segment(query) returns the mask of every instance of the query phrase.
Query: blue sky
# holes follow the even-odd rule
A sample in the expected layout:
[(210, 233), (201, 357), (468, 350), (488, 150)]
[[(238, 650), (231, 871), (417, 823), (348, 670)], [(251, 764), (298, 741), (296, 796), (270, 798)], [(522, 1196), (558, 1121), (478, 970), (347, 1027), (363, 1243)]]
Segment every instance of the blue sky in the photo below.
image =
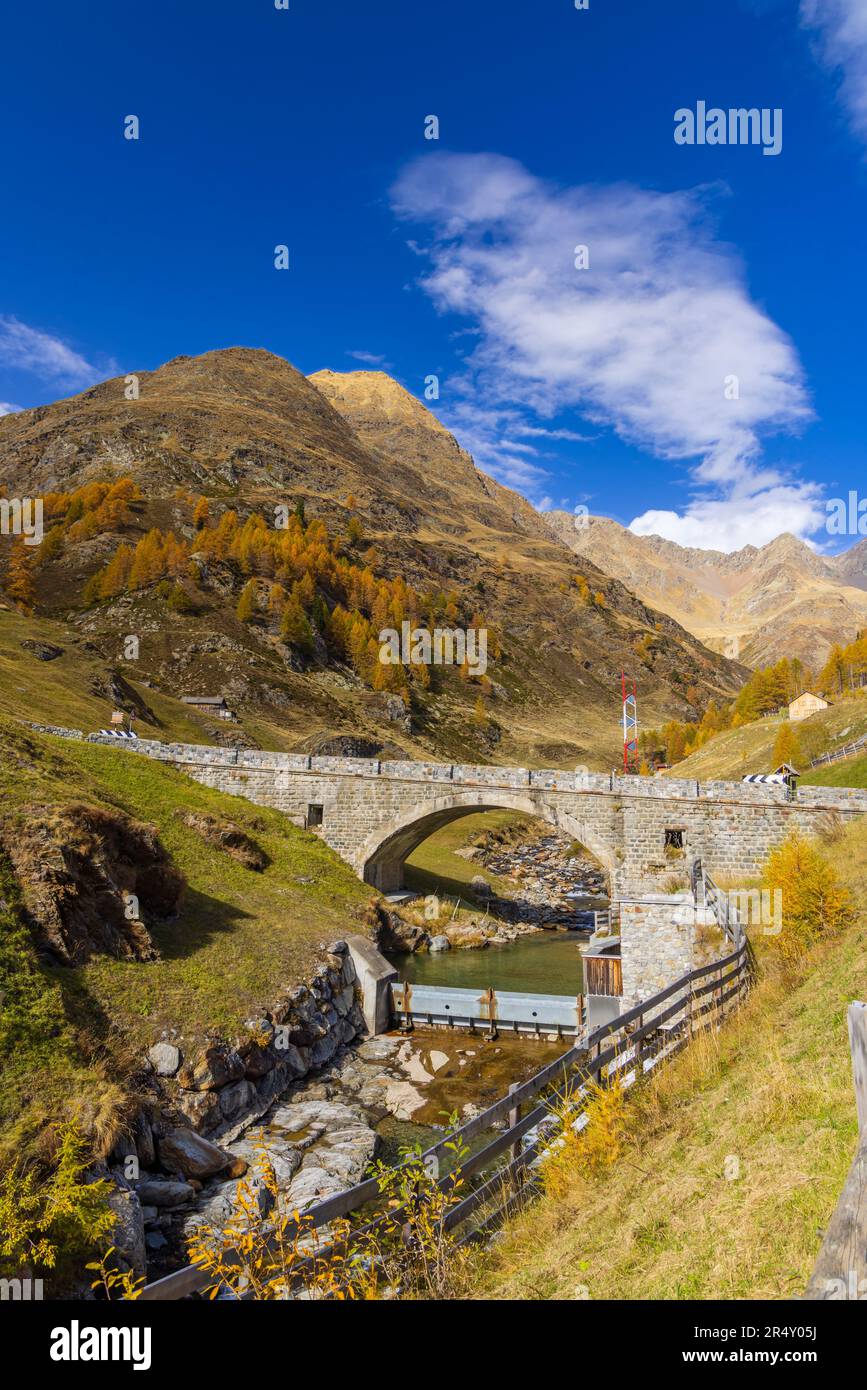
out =
[[(147, 6), (48, 2), (7, 12), (3, 25), (4, 80), (0, 92), (4, 215), (0, 221), (0, 404), (18, 409), (61, 397), (107, 376), (238, 343), (280, 352), (304, 372), (382, 365), (419, 396), (432, 373), (441, 381), (436, 410), (483, 466), (539, 503), (588, 509), (689, 544), (730, 549), (790, 529), (830, 551), (851, 543), (824, 530), (825, 499), (864, 488), (864, 387), (862, 339), (867, 307), (863, 263), (867, 121), (867, 0), (655, 0), (594, 0), (581, 12), (571, 0), (293, 1), (282, 11), (270, 0), (155, 0)], [(757, 145), (676, 145), (673, 136), (676, 109), (710, 106), (782, 109), (782, 153), (767, 157)], [(274, 270), (274, 246), (290, 246), (291, 270)], [(124, 140), (124, 117), (140, 117), (140, 140)], [(575, 245), (589, 246), (589, 269), (575, 268)], [(425, 140), (426, 116), (439, 117), (439, 140)], [(723, 381), (738, 377), (738, 399), (727, 399)]]

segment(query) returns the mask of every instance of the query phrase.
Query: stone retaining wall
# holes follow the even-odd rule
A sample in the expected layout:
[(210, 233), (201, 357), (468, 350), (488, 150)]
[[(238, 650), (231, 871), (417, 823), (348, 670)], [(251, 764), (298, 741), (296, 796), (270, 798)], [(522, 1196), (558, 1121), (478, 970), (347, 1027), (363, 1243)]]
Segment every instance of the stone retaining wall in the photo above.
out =
[(620, 928), (623, 992), (620, 1011), (626, 1012), (644, 999), (651, 997), (688, 972), (723, 956), (731, 949), (709, 908), (697, 906), (690, 892), (620, 900)]
[(259, 1018), (247, 1021), (244, 1038), (214, 1044), (187, 1058), (170, 1038), (156, 1042), (147, 1055), (160, 1098), (161, 1117), (152, 1127), (151, 1137), (143, 1136), (139, 1158), (145, 1167), (155, 1141), (174, 1124), (183, 1123), (214, 1141), (226, 1141), (267, 1110), (290, 1085), (330, 1061), (340, 1047), (367, 1032), (358, 994), (356, 970), (346, 942), (333, 943), (308, 985), (294, 986)]

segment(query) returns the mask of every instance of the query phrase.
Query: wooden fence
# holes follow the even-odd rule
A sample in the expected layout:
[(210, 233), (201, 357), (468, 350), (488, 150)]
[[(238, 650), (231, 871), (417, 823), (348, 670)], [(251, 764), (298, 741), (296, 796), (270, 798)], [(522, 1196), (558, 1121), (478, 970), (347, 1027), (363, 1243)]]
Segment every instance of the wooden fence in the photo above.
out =
[[(735, 949), (724, 958), (687, 973), (664, 990), (598, 1028), (527, 1081), (511, 1086), (509, 1093), (424, 1153), (425, 1166), (448, 1161), (450, 1140), (465, 1146), (488, 1131), (496, 1131), (492, 1139), (461, 1162), (460, 1175), (463, 1180), (476, 1178), (478, 1185), (447, 1211), (446, 1224), (462, 1241), (479, 1240), (535, 1191), (539, 1160), (556, 1126), (551, 1105), (566, 1098), (574, 1106), (575, 1124), (580, 1125), (586, 1087), (591, 1080), (605, 1086), (617, 1073), (626, 1087), (686, 1046), (696, 1032), (721, 1023), (730, 1009), (737, 1006), (749, 986), (752, 970), (747, 941), (741, 932)], [(381, 1196), (378, 1180), (370, 1178), (307, 1209), (302, 1219), (318, 1229), (376, 1202)], [(174, 1300), (201, 1293), (213, 1282), (211, 1276), (192, 1264), (145, 1287), (140, 1296), (144, 1300)], [(454, 1175), (446, 1174), (438, 1184), (445, 1191), (454, 1184)], [(384, 1214), (374, 1216), (363, 1229), (367, 1232), (385, 1219)]]
[(856, 740), (842, 747), (811, 759), (810, 764), (811, 768), (834, 763), (864, 751), (867, 744), (867, 733)]
[(852, 1003), (847, 1013), (859, 1131), (857, 1151), (836, 1207), (827, 1228), (814, 1270), (804, 1295), (809, 1301), (867, 1300), (867, 1004)]

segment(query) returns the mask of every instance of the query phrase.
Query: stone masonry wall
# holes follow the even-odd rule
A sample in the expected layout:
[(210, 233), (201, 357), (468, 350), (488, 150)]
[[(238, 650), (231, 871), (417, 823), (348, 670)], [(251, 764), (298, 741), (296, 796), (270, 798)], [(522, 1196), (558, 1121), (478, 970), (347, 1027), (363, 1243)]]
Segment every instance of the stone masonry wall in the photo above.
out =
[(641, 1001), (659, 992), (689, 971), (724, 955), (731, 949), (720, 931), (710, 910), (696, 905), (691, 893), (651, 896), (620, 900), (620, 932), (623, 984), (622, 1011), (626, 1011)]
[[(795, 826), (809, 835), (830, 810), (845, 818), (867, 812), (867, 790), (804, 787), (791, 802), (782, 786), (600, 775), (576, 772), (297, 755), (140, 741), (131, 745), (92, 735), (93, 739), (168, 762), (205, 784), (281, 810), (299, 825), (305, 823), (310, 805), (323, 807), (320, 834), (362, 877), (386, 890), (400, 886), (401, 863), (413, 845), (460, 812), (491, 807), (514, 808), (564, 828), (596, 855), (611, 875), (614, 898), (668, 889), (673, 875), (684, 875), (690, 860), (700, 854), (711, 873), (754, 877), (770, 850)], [(683, 852), (665, 852), (665, 832), (671, 828), (683, 831)]]

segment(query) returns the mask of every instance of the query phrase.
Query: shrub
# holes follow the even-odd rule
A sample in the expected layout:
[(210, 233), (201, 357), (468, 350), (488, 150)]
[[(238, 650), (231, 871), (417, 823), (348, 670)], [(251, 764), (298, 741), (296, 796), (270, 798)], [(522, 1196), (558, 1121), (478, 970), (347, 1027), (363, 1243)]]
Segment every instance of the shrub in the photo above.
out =
[[(625, 1093), (620, 1073), (616, 1071), (604, 1086), (594, 1079), (585, 1084), (583, 1100), (571, 1090), (552, 1105), (552, 1112), (559, 1122), (559, 1131), (544, 1159), (542, 1166), (542, 1178), (546, 1193), (556, 1198), (562, 1197), (582, 1174), (597, 1176), (616, 1163), (621, 1153), (626, 1126)], [(587, 1123), (577, 1131), (574, 1126), (580, 1112), (587, 1116)]]
[(6, 1172), (0, 1180), (0, 1267), (7, 1276), (20, 1276), (22, 1270), (41, 1269), (56, 1270), (60, 1280), (77, 1274), (86, 1258), (104, 1246), (117, 1220), (107, 1201), (112, 1186), (104, 1178), (94, 1182), (82, 1181), (88, 1165), (83, 1136), (73, 1123), (57, 1127), (58, 1146), (53, 1168), (46, 1178), (40, 1179), (36, 1169), (17, 1166)]
[(854, 907), (849, 891), (840, 884), (831, 865), (816, 846), (797, 832), (793, 832), (767, 859), (762, 878), (762, 887), (772, 893), (778, 890), (782, 894), (783, 930), (775, 939), (777, 948), (785, 960), (794, 961), (802, 957), (821, 937), (841, 931), (854, 920)]

